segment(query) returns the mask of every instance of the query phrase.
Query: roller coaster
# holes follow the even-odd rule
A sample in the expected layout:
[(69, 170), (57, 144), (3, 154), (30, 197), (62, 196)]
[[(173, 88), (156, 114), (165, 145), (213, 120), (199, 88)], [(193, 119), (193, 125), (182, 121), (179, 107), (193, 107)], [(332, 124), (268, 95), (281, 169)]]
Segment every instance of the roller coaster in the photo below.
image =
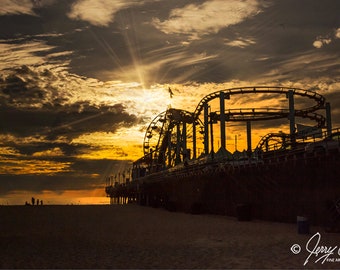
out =
[[(255, 149), (265, 150), (263, 146), (267, 145), (268, 150), (268, 142), (273, 140), (277, 143), (285, 144), (289, 142), (293, 144), (299, 136), (296, 131), (295, 122), (295, 117), (306, 118), (315, 122), (313, 129), (321, 130), (323, 128), (331, 129), (331, 122), (326, 120), (330, 117), (330, 106), (322, 95), (312, 91), (295, 88), (277, 87), (268, 87), (258, 86), (254, 87), (247, 87), (226, 89), (214, 92), (204, 97), (198, 104), (194, 112), (171, 108), (161, 113), (154, 118), (146, 129), (143, 144), (144, 157), (134, 162), (134, 169), (140, 168), (140, 172), (134, 174), (132, 178), (171, 168), (179, 164), (193, 159), (197, 159), (197, 146), (199, 142), (203, 142), (204, 148), (203, 155), (208, 155), (213, 151), (214, 143), (213, 125), (219, 123), (220, 133), (221, 148), (226, 149), (226, 123), (231, 122), (247, 122), (247, 149), (249, 153), (253, 153), (251, 142), (251, 122), (256, 121), (263, 121), (277, 119), (289, 119), (290, 123), (290, 134), (283, 133), (269, 134), (263, 137)], [(225, 101), (236, 95), (253, 95), (256, 94), (275, 94), (284, 95), (288, 100), (289, 105), (288, 108), (274, 108), (270, 107), (260, 108), (226, 108)], [(294, 103), (295, 96), (311, 99), (315, 103), (305, 108), (296, 109)], [(219, 100), (219, 108), (213, 112), (210, 105), (215, 99)], [(326, 117), (318, 112), (321, 110), (326, 110)]]

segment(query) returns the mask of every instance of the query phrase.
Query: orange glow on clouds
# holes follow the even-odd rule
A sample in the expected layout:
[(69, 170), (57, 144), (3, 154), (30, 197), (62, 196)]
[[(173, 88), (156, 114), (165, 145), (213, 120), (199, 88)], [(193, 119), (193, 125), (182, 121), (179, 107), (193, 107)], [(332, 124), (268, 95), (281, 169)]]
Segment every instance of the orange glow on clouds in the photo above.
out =
[(48, 160), (30, 159), (20, 159), (20, 160), (12, 158), (3, 158), (0, 162), (0, 174), (24, 175), (31, 174), (35, 174), (39, 175), (42, 174), (53, 175), (62, 172), (71, 172), (70, 168), (71, 162), (64, 162)]
[(135, 126), (130, 128), (121, 128), (114, 133), (95, 132), (93, 133), (82, 135), (72, 141), (72, 143), (83, 143), (92, 145), (101, 148), (78, 155), (77, 158), (86, 159), (106, 159), (129, 160), (134, 160), (139, 158), (142, 154), (142, 141), (144, 137), (144, 132), (140, 131), (141, 127), (139, 126)]

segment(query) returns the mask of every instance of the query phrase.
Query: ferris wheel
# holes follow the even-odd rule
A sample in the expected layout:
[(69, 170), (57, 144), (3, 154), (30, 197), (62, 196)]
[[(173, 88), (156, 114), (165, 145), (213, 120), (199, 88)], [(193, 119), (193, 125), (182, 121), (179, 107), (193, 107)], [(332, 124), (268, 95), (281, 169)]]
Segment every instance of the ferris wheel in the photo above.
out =
[[(190, 159), (194, 137), (195, 135), (200, 141), (201, 135), (200, 131), (204, 128), (202, 124), (199, 120), (193, 118), (193, 114), (184, 110), (170, 108), (170, 109), (159, 114), (152, 120), (147, 129), (144, 137), (143, 146), (144, 156), (150, 155), (153, 163), (159, 165), (166, 167), (171, 167), (183, 161), (187, 158)], [(197, 131), (194, 136), (194, 120), (196, 126), (195, 129)]]
[(143, 149), (144, 155), (146, 155), (153, 151), (157, 149), (159, 142), (160, 141), (164, 130), (165, 130), (166, 125), (166, 111), (164, 111), (156, 116), (151, 122), (147, 128), (144, 138), (143, 145)]

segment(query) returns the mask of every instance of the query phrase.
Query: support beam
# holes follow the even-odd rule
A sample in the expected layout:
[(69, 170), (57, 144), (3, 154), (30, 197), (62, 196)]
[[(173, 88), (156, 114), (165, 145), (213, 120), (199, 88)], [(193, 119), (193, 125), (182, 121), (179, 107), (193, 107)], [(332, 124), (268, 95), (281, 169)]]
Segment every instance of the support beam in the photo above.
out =
[(227, 149), (226, 148), (226, 139), (225, 122), (225, 96), (223, 91), (221, 91), (220, 94), (220, 132), (221, 148)]
[(252, 152), (251, 137), (251, 121), (247, 121), (246, 123), (247, 131), (247, 152), (249, 157), (251, 156)]
[(182, 131), (182, 148), (183, 156), (182, 160), (184, 161), (185, 158), (190, 158), (188, 157), (187, 148), (187, 131), (186, 124), (187, 123), (183, 122)]
[(326, 118), (327, 132), (327, 136), (330, 136), (332, 132), (332, 128), (331, 111), (331, 107), (329, 102), (326, 102), (325, 106), (326, 112)]
[(295, 113), (294, 98), (294, 94), (293, 90), (289, 90), (287, 94), (287, 96), (289, 103), (289, 116), (288, 116), (290, 123), (290, 133), (291, 141), (294, 148), (295, 142)]
[[(171, 139), (171, 135), (167, 130), (166, 133), (167, 131), (168, 145), (168, 167), (170, 167), (171, 163), (172, 155), (171, 157), (172, 150)], [(164, 165), (167, 165), (165, 163), (165, 162), (164, 160)], [(165, 152), (164, 155), (165, 157)], [(165, 166), (163, 166), (165, 167), (167, 166)]]
[(196, 150), (196, 146), (197, 148), (196, 143), (196, 120), (193, 120), (193, 159), (196, 159), (196, 154), (197, 156)]
[(179, 164), (181, 162), (180, 151), (181, 145), (180, 141), (181, 143), (181, 134), (180, 125), (178, 122), (177, 127), (177, 131), (176, 136), (177, 136), (176, 153), (175, 163), (176, 165)]
[(210, 126), (210, 138), (211, 136), (210, 141), (211, 139), (210, 143), (211, 141), (211, 158), (214, 159), (214, 142), (213, 127), (214, 119), (213, 117), (217, 114), (210, 113), (210, 122), (209, 120)]
[(187, 149), (187, 129), (186, 124), (187, 123), (183, 122), (182, 130), (182, 134), (183, 146), (182, 145), (184, 151), (185, 150)]
[(209, 108), (207, 103), (205, 103), (204, 106), (204, 152), (206, 155), (209, 154), (209, 125), (208, 112)]

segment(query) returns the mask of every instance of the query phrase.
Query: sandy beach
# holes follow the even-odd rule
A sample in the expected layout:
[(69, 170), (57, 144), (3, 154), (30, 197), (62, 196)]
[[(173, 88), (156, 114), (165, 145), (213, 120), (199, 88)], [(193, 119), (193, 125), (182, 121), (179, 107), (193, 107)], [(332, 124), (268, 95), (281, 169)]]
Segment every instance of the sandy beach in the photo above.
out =
[[(326, 233), (323, 228), (310, 226), (311, 233), (306, 235), (297, 234), (297, 224), (277, 223), (255, 220), (248, 222), (241, 222), (232, 217), (209, 215), (193, 215), (167, 211), (163, 209), (129, 205), (67, 206), (0, 206), (1, 219), (0, 224), (0, 268), (91, 268), (107, 268), (112, 269), (131, 268), (135, 269), (146, 268), (158, 269), (163, 268), (186, 268), (259, 269), (340, 269), (340, 256), (338, 252), (340, 244), (340, 234)], [(316, 246), (317, 238), (313, 237), (317, 232), (321, 233), (318, 246), (337, 247), (324, 263), (315, 261), (323, 255), (312, 254), (304, 267), (305, 261), (310, 254), (306, 249), (307, 242), (312, 238), (310, 246)], [(298, 250), (297, 244), (302, 248), (298, 254), (293, 254), (291, 246)]]

